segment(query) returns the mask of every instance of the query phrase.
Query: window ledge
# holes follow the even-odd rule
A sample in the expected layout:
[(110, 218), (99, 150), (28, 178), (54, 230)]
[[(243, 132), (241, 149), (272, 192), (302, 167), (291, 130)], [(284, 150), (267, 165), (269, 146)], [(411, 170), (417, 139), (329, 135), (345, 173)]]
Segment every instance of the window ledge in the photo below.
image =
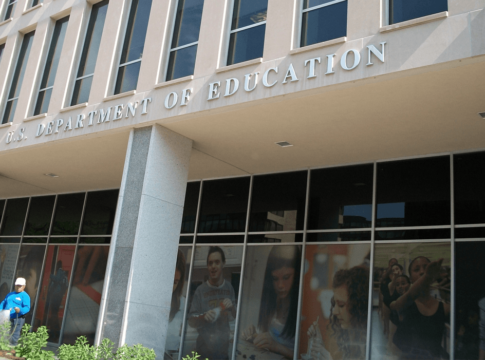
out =
[(8, 23), (9, 21), (10, 23), (13, 19), (14, 18), (10, 18), (5, 20), (1, 22), (0, 21), (0, 26), (1, 26)]
[(3, 128), (12, 126), (13, 123), (11, 122), (7, 122), (9, 123), (1, 124), (0, 123), (0, 128)]
[(188, 76), (172, 80), (160, 83), (155, 85), (155, 88), (160, 88), (172, 85), (190, 81), (194, 79), (194, 77), (195, 76), (192, 75)]
[(105, 102), (125, 97), (134, 95), (136, 94), (136, 90), (133, 90), (114, 95), (108, 96), (103, 99), (103, 102)]
[(448, 12), (449, 11), (446, 11), (442, 12), (426, 16), (419, 18), (406, 21), (386, 26), (381, 27), (379, 31), (382, 33), (383, 32), (387, 32), (409, 27), (441, 19), (449, 17)]
[(262, 63), (263, 59), (264, 58), (256, 58), (258, 59), (254, 59), (247, 61), (243, 62), (232, 65), (226, 66), (216, 69), (215, 73), (220, 73), (248, 66)]
[(324, 47), (332, 46), (332, 45), (344, 43), (347, 41), (347, 37), (341, 37), (339, 38), (338, 38), (319, 43), (291, 50), (289, 54), (296, 54), (317, 49)]
[(59, 110), (59, 113), (62, 113), (70, 111), (81, 108), (87, 107), (88, 103), (86, 102), (84, 103), (82, 103), (78, 104), (63, 108)]
[(43, 3), (39, 3), (41, 4), (38, 4), (26, 10), (21, 14), (24, 15), (39, 8), (43, 6)]
[(47, 117), (47, 113), (43, 113), (41, 114), (40, 114), (25, 118), (23, 121), (24, 122), (34, 121), (35, 120)]

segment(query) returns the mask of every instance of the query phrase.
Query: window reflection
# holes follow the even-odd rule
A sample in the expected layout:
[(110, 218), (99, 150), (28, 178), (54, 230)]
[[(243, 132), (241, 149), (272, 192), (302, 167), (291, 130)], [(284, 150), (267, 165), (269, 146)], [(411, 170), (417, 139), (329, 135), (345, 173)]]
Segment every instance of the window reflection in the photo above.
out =
[(200, 186), (200, 182), (187, 182), (186, 195), (184, 205), (183, 215), (182, 222), (182, 227), (181, 234), (187, 234), (194, 233), (195, 227), (195, 223), (199, 198)]
[(20, 245), (8, 245), (2, 244), (0, 247), (0, 298), (4, 299), (6, 295), (10, 292), (13, 287), (13, 282), (15, 273), (15, 269), (19, 248)]
[(86, 206), (83, 221), (82, 235), (110, 235), (112, 232), (118, 198), (119, 190), (112, 190), (110, 191), (105, 191), (91, 192), (87, 194)]
[(2, 227), (0, 235), (22, 235), (29, 199), (27, 198), (22, 198), (18, 199), (8, 199), (6, 207)]
[(31, 201), (25, 231), (25, 235), (48, 235), (50, 225), (52, 218), (52, 214), (55, 200), (55, 196), (47, 196), (45, 197), (33, 197)]
[(85, 193), (59, 195), (57, 200), (56, 211), (52, 228), (52, 235), (76, 235), (78, 234), (85, 197)]
[(389, 24), (397, 23), (445, 11), (448, 11), (448, 0), (389, 0)]

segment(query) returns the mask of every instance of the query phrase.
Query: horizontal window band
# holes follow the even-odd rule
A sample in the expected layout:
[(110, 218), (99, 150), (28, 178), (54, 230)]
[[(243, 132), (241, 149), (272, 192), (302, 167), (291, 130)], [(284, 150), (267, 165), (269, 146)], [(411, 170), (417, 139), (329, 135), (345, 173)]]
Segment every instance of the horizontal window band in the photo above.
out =
[(169, 51), (172, 52), (186, 48), (193, 46), (198, 44), (198, 42), (199, 41), (188, 44), (184, 45), (174, 48), (173, 48)]
[(329, 6), (346, 1), (348, 0), (336, 0), (331, 2), (319, 5), (310, 8), (304, 9), (302, 11), (303, 13), (308, 12)]
[(120, 68), (124, 66), (126, 66), (139, 62), (141, 62), (142, 58), (139, 58), (139, 59), (124, 63), (119, 65), (119, 69)]
[(89, 77), (93, 77), (94, 75), (94, 73), (90, 73), (92, 74), (84, 75), (75, 79), (75, 81), (81, 80)]
[(265, 25), (266, 23), (266, 21), (264, 21), (244, 27), (232, 30), (231, 30), (230, 34), (246, 30), (252, 28), (262, 25)]
[(54, 86), (49, 86), (51, 87), (47, 87), (39, 90), (39, 92), (45, 91), (46, 90), (53, 89)]

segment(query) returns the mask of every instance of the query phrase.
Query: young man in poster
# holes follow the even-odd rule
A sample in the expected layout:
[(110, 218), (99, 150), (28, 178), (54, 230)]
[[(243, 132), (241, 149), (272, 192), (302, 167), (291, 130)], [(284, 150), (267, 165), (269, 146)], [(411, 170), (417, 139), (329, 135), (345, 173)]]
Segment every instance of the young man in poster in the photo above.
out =
[(235, 295), (234, 290), (231, 284), (223, 278), (223, 271), (226, 261), (224, 252), (219, 246), (210, 247), (207, 259), (207, 266), (209, 274), (209, 279), (198, 287), (193, 297), (189, 315), (189, 325), (197, 329), (199, 335), (196, 342), (196, 350), (202, 359), (219, 360), (227, 360), (229, 357), (229, 335), (230, 331), (229, 320), (235, 317), (236, 310), (234, 305), (235, 301)]

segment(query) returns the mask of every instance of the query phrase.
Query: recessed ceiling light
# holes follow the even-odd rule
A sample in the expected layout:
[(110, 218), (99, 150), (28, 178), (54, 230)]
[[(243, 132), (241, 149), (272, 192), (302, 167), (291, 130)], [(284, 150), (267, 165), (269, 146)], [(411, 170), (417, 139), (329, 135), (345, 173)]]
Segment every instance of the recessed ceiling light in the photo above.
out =
[(290, 143), (286, 141), (282, 141), (280, 142), (276, 142), (275, 144), (280, 146), (283, 147), (290, 147), (294, 146)]
[(477, 114), (483, 119), (485, 119), (485, 112), (482, 112)]
[(51, 173), (47, 173), (43, 175), (54, 178), (60, 177), (58, 175)]

